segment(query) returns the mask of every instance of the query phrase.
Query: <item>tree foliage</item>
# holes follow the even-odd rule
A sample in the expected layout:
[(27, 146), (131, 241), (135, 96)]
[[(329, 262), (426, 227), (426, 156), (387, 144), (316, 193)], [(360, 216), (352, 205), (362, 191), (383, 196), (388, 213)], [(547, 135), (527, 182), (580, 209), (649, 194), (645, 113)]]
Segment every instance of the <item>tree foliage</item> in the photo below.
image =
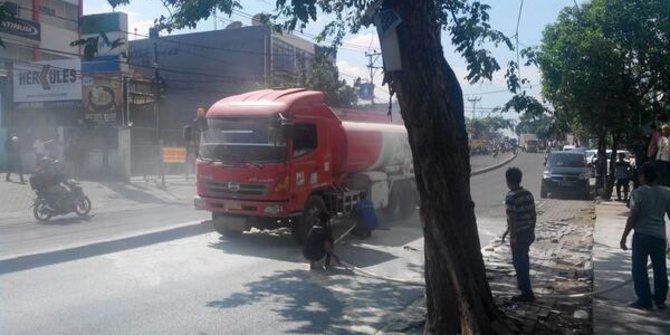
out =
[(361, 79), (354, 80), (353, 86), (349, 85), (346, 81), (340, 78), (338, 69), (331, 60), (327, 51), (316, 55), (310, 63), (309, 68), (294, 74), (290, 73), (275, 75), (270, 79), (270, 87), (303, 87), (324, 92), (327, 104), (334, 107), (339, 107), (350, 108), (356, 106), (358, 102), (358, 97), (356, 91)]
[(509, 130), (513, 131), (515, 123), (512, 119), (506, 119), (498, 114), (494, 116), (488, 116), (476, 119), (466, 119), (466, 127), (472, 138), (479, 139), (497, 139), (502, 137), (502, 130)]

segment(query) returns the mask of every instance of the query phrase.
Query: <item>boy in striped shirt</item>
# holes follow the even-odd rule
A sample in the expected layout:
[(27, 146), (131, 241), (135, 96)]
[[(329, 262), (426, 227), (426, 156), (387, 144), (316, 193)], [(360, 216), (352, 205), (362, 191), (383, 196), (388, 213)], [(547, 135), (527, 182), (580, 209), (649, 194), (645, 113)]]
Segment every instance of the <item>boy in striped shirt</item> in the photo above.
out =
[(520, 302), (531, 302), (535, 300), (530, 281), (530, 272), (529, 249), (535, 238), (534, 232), (536, 221), (536, 215), (535, 204), (533, 196), (529, 191), (521, 187), (522, 173), (520, 169), (513, 167), (506, 170), (506, 178), (507, 184), (510, 190), (507, 194), (505, 199), (508, 229), (510, 237), (510, 245), (512, 253), (513, 264), (517, 275), (517, 286), (521, 294), (512, 298), (513, 301)]

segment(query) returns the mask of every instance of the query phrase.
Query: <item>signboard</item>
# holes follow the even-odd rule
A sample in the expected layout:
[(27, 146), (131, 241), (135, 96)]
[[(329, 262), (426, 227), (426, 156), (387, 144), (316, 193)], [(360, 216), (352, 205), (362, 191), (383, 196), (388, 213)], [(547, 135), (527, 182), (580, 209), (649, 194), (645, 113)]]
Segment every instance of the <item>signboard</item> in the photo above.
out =
[(83, 16), (80, 20), (80, 38), (84, 40), (96, 40), (97, 52), (94, 59), (86, 60), (82, 62), (83, 71), (86, 73), (93, 73), (127, 71), (126, 58), (128, 47), (128, 33), (127, 14), (119, 12), (109, 13), (89, 15)]
[(41, 37), (41, 27), (39, 23), (22, 19), (16, 18), (12, 20), (0, 20), (0, 32), (9, 34), (32, 40), (40, 41)]
[(121, 77), (108, 74), (104, 75), (88, 76), (83, 77), (83, 96), (82, 103), (84, 119), (94, 124), (101, 125), (116, 125), (123, 106), (123, 93)]
[(374, 98), (374, 84), (370, 83), (361, 83), (359, 87), (359, 98), (365, 100), (370, 100)]
[(81, 100), (82, 96), (81, 75), (81, 63), (79, 59), (65, 59), (31, 63), (15, 63), (13, 73), (13, 82), (14, 102), (19, 103), (28, 102), (64, 101), (69, 100)]
[(186, 163), (186, 147), (163, 147), (163, 163)]

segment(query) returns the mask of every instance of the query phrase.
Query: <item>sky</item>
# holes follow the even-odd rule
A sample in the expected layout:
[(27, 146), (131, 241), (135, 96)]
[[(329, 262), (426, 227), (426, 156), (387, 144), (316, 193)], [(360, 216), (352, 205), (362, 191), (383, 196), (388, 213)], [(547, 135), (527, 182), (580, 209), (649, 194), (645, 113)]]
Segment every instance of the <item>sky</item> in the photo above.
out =
[[(518, 19), (519, 27), (519, 42), (521, 47), (539, 45), (544, 27), (554, 22), (562, 8), (575, 5), (575, 0), (482, 0), (492, 7), (489, 13), (492, 27), (509, 36), (514, 36)], [(475, 114), (477, 118), (488, 115), (492, 109), (507, 102), (512, 95), (506, 91), (506, 85), (504, 76), (506, 65), (510, 60), (516, 60), (516, 53), (504, 46), (490, 49), (493, 55), (498, 61), (502, 69), (494, 74), (492, 81), (487, 81), (471, 84), (464, 79), (467, 73), (466, 65), (462, 57), (455, 52), (449, 41), (449, 36), (445, 33), (441, 39), (446, 59), (460, 79), (464, 95), (466, 116), (472, 116), (473, 106), (467, 99), (482, 98), (476, 103)], [(369, 72), (366, 66), (368, 59), (365, 55), (366, 51), (380, 51), (376, 31), (371, 28), (361, 30), (357, 35), (349, 35), (344, 39), (343, 47), (338, 50), (337, 64), (341, 77), (351, 84), (356, 77), (369, 78)], [(153, 25), (154, 19), (169, 13), (160, 0), (131, 0), (131, 4), (115, 9), (127, 13), (129, 18), (129, 31), (148, 36), (149, 27)], [(216, 20), (212, 18), (199, 23), (195, 30), (184, 29), (171, 34), (179, 34), (197, 31), (208, 31), (216, 28), (222, 29), (232, 21), (240, 21), (245, 25), (250, 25), (249, 16), (261, 12), (274, 12), (274, 0), (239, 0), (244, 8), (231, 16), (219, 13)], [(528, 94), (539, 97), (540, 74), (536, 67), (523, 67), (520, 74), (531, 81), (526, 90)], [(84, 14), (111, 12), (112, 8), (105, 0), (84, 0)], [(310, 24), (301, 37), (311, 40), (329, 20), (327, 16), (321, 16), (317, 21)], [(376, 85), (376, 97), (378, 101), (388, 101), (388, 87), (381, 87), (382, 72), (378, 70), (373, 80)], [(518, 115), (509, 112), (505, 117), (517, 119)], [(377, 65), (381, 66), (381, 58)]]

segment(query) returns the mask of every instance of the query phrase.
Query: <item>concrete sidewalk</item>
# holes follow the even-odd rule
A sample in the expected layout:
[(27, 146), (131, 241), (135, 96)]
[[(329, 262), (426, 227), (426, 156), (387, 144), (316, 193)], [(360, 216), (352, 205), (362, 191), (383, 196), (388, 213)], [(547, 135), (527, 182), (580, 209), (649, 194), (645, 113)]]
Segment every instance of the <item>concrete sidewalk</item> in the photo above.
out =
[[(595, 225), (593, 254), (594, 266), (594, 291), (597, 292), (627, 281), (631, 278), (631, 252), (620, 250), (619, 242), (626, 223), (628, 210), (623, 202), (602, 202), (596, 206), (596, 213), (597, 217)], [(626, 306), (636, 299), (631, 282), (622, 287), (595, 297), (593, 303), (594, 334), (670, 334), (670, 311), (640, 311)], [(628, 246), (631, 247), (631, 241), (629, 236)], [(650, 280), (652, 275), (650, 270)]]

